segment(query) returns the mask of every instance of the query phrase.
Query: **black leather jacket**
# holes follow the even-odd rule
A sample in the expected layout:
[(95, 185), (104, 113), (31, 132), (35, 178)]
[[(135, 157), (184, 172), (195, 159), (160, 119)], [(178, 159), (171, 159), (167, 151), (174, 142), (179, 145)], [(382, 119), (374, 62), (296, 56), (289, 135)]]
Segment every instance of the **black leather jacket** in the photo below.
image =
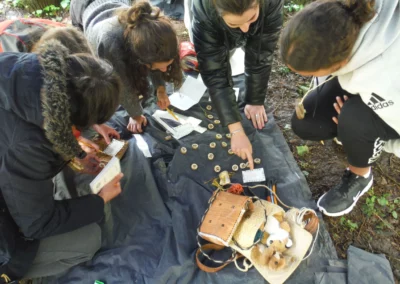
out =
[(224, 126), (240, 121), (241, 117), (235, 98), (229, 60), (230, 50), (240, 47), (244, 47), (245, 55), (245, 61), (246, 103), (253, 105), (263, 105), (265, 100), (273, 54), (283, 22), (283, 0), (261, 0), (259, 18), (250, 27), (248, 32), (244, 33), (238, 28), (233, 29), (227, 26), (214, 7), (212, 0), (194, 0), (192, 8), (193, 16), (192, 26), (194, 43), (199, 63), (199, 67), (202, 78), (209, 91), (213, 103), (221, 121)]

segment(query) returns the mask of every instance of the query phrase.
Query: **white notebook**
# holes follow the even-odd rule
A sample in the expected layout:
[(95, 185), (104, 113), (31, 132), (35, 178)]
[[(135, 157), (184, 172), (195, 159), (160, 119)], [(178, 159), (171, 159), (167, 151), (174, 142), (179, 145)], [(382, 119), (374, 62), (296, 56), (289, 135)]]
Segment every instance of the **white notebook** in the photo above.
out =
[(112, 141), (103, 152), (108, 155), (110, 156), (114, 156), (117, 155), (120, 150), (124, 147), (125, 143), (121, 141), (114, 139)]
[(114, 156), (103, 169), (90, 184), (90, 187), (93, 194), (95, 194), (99, 193), (101, 189), (120, 173), (121, 173), (120, 160), (116, 157)]

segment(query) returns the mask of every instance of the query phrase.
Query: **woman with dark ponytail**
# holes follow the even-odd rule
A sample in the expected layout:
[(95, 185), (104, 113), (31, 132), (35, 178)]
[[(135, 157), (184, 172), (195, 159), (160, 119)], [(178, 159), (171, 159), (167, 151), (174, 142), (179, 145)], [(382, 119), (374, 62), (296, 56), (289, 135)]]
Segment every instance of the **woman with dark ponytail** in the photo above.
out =
[(172, 82), (176, 88), (182, 84), (182, 75), (179, 58), (178, 41), (176, 34), (169, 20), (161, 14), (159, 9), (151, 6), (148, 2), (137, 2), (131, 5), (131, 1), (125, 0), (111, 1), (105, 0), (87, 1), (73, 0), (71, 4), (71, 17), (75, 26), (81, 27), (98, 56), (111, 62), (115, 69), (122, 79), (124, 90), (122, 100), (122, 105), (129, 114), (128, 130), (134, 133), (142, 132), (147, 122), (142, 113), (142, 108), (140, 104), (140, 96), (147, 98), (151, 91), (148, 78), (149, 76), (158, 98), (158, 106), (164, 110), (170, 104), (165, 87), (165, 82)]
[(329, 216), (339, 216), (350, 212), (360, 197), (371, 188), (373, 181), (371, 167), (377, 160), (383, 151), (390, 152), (400, 156), (400, 31), (400, 0), (348, 0), (344, 1), (334, 0), (322, 0), (311, 3), (293, 17), (282, 32), (280, 46), (281, 56), (285, 64), (294, 71), (305, 76), (315, 76), (316, 85), (297, 107), (292, 119), (292, 127), (294, 132), (303, 139), (318, 141), (337, 137), (341, 142), (347, 155), (349, 165), (339, 183), (318, 200), (318, 206), (323, 213)]
[(230, 53), (239, 47), (245, 51), (245, 106), (243, 111), (247, 119), (251, 120), (255, 129), (263, 129), (268, 120), (266, 112), (264, 107), (274, 51), (278, 40), (283, 21), (283, 0), (185, 0), (185, 21), (191, 31), (190, 35), (193, 41), (196, 50), (200, 73), (204, 82), (207, 87), (212, 101), (223, 126), (227, 126), (229, 131), (232, 135), (231, 146), (234, 153), (240, 157), (249, 161), (250, 169), (254, 168), (252, 153), (252, 145), (244, 130), (241, 122), (242, 116), (235, 98), (230, 60)]

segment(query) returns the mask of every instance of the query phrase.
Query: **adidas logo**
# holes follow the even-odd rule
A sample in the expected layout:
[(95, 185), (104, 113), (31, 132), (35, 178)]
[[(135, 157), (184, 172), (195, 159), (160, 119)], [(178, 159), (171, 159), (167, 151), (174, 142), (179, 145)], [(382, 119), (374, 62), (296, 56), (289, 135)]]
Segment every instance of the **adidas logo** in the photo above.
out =
[(371, 96), (370, 101), (369, 99), (368, 106), (373, 110), (377, 110), (389, 107), (395, 104), (394, 103), (392, 100), (387, 101), (381, 97), (374, 93), (372, 93)]

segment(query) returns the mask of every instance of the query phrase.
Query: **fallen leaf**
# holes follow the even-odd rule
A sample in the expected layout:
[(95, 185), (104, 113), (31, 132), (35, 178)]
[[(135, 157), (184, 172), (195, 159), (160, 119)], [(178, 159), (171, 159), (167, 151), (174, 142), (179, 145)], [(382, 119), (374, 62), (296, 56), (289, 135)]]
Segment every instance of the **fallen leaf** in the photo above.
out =
[(302, 156), (310, 151), (309, 150), (309, 149), (307, 145), (303, 146), (296, 146), (298, 155)]

